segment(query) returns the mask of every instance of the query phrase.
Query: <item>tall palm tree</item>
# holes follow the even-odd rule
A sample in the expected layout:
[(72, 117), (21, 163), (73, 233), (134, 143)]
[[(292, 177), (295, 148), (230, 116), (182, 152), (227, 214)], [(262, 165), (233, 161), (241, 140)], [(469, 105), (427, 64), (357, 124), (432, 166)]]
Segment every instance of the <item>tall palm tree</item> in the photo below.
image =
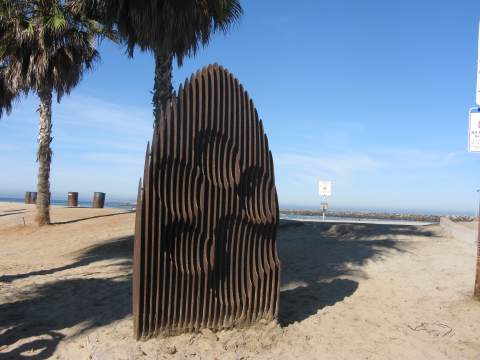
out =
[(38, 162), (37, 205), (36, 224), (41, 225), (50, 224), (50, 168), (52, 153), (51, 147), (52, 137), (52, 97), (55, 92), (58, 101), (78, 84), (86, 70), (91, 69), (100, 56), (95, 48), (95, 37), (103, 33), (98, 23), (77, 12), (69, 0), (0, 0), (0, 114), (11, 111), (12, 104), (21, 94), (36, 93), (40, 99), (39, 111), (39, 126), (37, 160)]
[(186, 56), (194, 55), (200, 46), (207, 45), (213, 33), (219, 30), (226, 32), (230, 26), (242, 15), (242, 9), (239, 0), (91, 0), (77, 0), (83, 11), (91, 16), (95, 16), (105, 24), (116, 29), (127, 45), (128, 55), (133, 56), (134, 50), (137, 45), (142, 51), (148, 50), (153, 52), (155, 61), (155, 69), (152, 104), (155, 120), (173, 94), (172, 77), (172, 62), (174, 56), (180, 66)]

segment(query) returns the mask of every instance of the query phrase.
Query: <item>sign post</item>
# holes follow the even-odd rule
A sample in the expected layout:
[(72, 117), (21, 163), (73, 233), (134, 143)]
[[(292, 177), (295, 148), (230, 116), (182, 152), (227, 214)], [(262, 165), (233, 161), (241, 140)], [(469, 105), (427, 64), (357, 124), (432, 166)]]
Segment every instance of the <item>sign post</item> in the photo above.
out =
[[(477, 107), (471, 108), (469, 111), (468, 142), (468, 151), (472, 153), (480, 153), (480, 22), (479, 24), (477, 56), (477, 73), (476, 96), (476, 103)], [(474, 297), (480, 300), (480, 198), (479, 201), (478, 219), (477, 230), (477, 255), (476, 272), (474, 290)], [(480, 190), (476, 191), (480, 193)]]
[(477, 53), (477, 74), (476, 93), (476, 102), (477, 106), (480, 106), (480, 21), (479, 24), (478, 42)]
[[(476, 275), (474, 289), (474, 297), (480, 299), (480, 197), (479, 199), (478, 220), (477, 228), (478, 233), (477, 234), (477, 256), (476, 271)], [(480, 194), (480, 188), (476, 193)]]
[(322, 221), (325, 221), (325, 215), (326, 211), (328, 208), (328, 201), (326, 197), (331, 196), (332, 182), (330, 181), (319, 181), (319, 194), (322, 200), (321, 204), (322, 208)]

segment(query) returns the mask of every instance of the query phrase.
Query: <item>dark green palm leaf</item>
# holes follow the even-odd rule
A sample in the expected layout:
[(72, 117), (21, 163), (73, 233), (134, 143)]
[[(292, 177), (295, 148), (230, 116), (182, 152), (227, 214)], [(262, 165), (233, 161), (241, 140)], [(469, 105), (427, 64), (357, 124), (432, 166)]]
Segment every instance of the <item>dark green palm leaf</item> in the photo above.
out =
[(98, 0), (75, 0), (75, 7), (88, 15), (97, 19), (108, 28), (116, 28), (121, 39), (126, 44), (128, 53), (132, 56), (136, 45), (142, 50), (157, 50), (173, 54), (180, 65), (185, 57), (195, 54), (199, 47), (207, 45), (212, 34), (218, 30), (225, 32), (243, 13), (239, 0)]
[(0, 76), (1, 82), (0, 115), (11, 110), (12, 101), (17, 98), (19, 93), (37, 92), (49, 89), (56, 92), (58, 100), (76, 86), (81, 79), (84, 71), (92, 68), (94, 64), (99, 58), (99, 54), (95, 48), (97, 39), (108, 37), (115, 40), (115, 32), (103, 26), (97, 21), (76, 10), (72, 1), (64, 0), (0, 0)]

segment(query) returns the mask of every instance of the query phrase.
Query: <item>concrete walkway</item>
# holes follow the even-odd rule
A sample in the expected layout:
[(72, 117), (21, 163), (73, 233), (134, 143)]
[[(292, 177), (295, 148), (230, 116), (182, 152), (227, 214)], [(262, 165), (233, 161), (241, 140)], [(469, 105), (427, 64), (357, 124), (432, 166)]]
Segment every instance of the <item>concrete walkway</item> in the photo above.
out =
[(450, 236), (466, 242), (471, 244), (475, 244), (477, 240), (477, 229), (470, 227), (466, 226), (460, 222), (454, 222), (447, 217), (441, 217), (440, 224), (444, 230), (445, 229)]

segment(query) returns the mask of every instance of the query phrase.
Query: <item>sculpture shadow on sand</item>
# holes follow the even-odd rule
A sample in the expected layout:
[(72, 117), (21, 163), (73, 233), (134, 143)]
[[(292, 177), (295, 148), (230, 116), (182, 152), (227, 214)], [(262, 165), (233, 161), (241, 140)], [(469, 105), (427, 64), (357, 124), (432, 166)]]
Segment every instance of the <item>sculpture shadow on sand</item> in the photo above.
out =
[(279, 321), (282, 326), (287, 326), (297, 321), (302, 321), (327, 306), (331, 306), (351, 295), (358, 289), (359, 284), (356, 278), (366, 276), (360, 269), (368, 260), (378, 260), (387, 255), (389, 251), (408, 252), (408, 245), (406, 241), (398, 242), (398, 236), (420, 236), (431, 237), (435, 235), (426, 228), (404, 225), (337, 224), (291, 221), (282, 220), (277, 241), (281, 266), (281, 283)]
[[(70, 265), (26, 274), (17, 274), (19, 280), (32, 276), (50, 275), (110, 259), (117, 266), (122, 266), (121, 276), (110, 278), (85, 278), (79, 277), (48, 282), (23, 290), (25, 296), (17, 301), (0, 304), (0, 355), (0, 359), (49, 359), (64, 337), (62, 329), (78, 327), (76, 335), (107, 325), (131, 315), (131, 268), (133, 252), (133, 235), (111, 240), (87, 249)], [(389, 251), (408, 252), (408, 243), (395, 240), (395, 235), (433, 237), (431, 231), (409, 226), (371, 225), (334, 225), (281, 221), (277, 239), (282, 268), (279, 321), (282, 326), (287, 326), (297, 321), (301, 321), (313, 315), (326, 306), (330, 306), (355, 293), (359, 285), (352, 277), (363, 276), (360, 269), (369, 259), (378, 260), (387, 255)], [(355, 265), (360, 271), (352, 272), (351, 264)], [(8, 281), (15, 281), (12, 274)]]

